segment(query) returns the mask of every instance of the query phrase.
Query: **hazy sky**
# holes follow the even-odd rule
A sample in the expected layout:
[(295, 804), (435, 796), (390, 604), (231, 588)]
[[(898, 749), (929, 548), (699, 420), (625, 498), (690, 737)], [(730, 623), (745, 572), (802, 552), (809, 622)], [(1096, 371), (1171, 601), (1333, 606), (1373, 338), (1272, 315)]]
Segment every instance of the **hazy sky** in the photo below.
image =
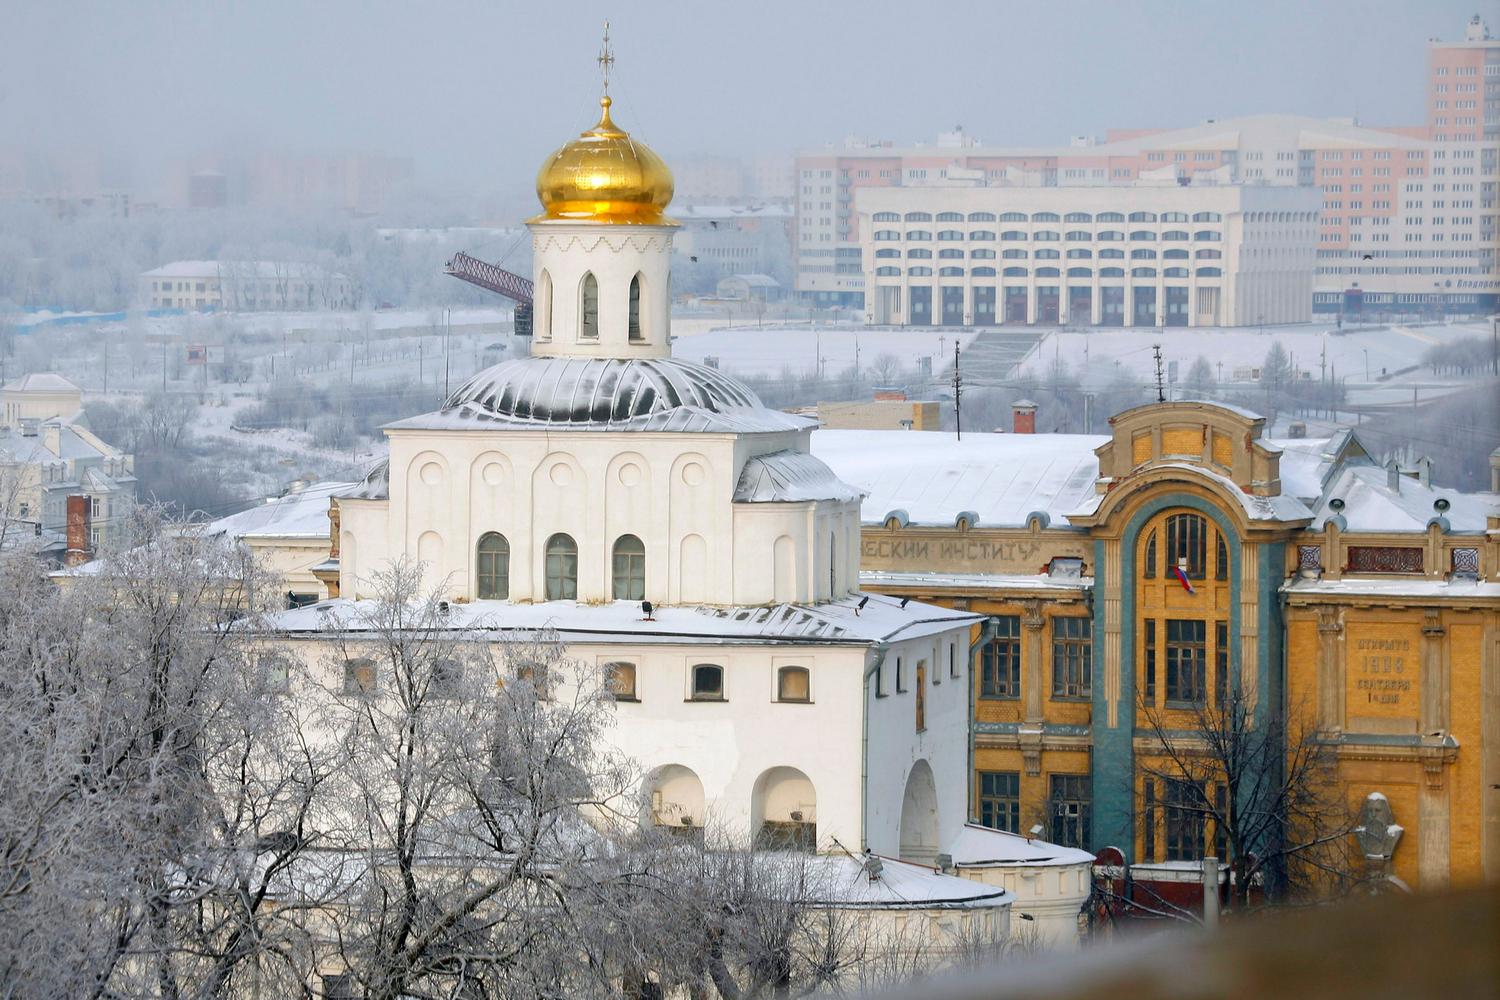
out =
[(665, 154), (789, 151), (856, 134), (913, 142), (960, 123), (988, 144), (1054, 144), (1113, 126), (1173, 126), (1258, 111), (1360, 116), (1366, 122), (1420, 123), (1427, 37), (1459, 38), (1477, 0), (1045, 0), (974, 2), (762, 0), (743, 2), (397, 2), (68, 2), (0, 0), (0, 147), (100, 149), (146, 160), (204, 149), (364, 150), (414, 156), (423, 181), (507, 189), (527, 179), (550, 148), (592, 123), (598, 89), (597, 54), (601, 21), (613, 21), (617, 120)]

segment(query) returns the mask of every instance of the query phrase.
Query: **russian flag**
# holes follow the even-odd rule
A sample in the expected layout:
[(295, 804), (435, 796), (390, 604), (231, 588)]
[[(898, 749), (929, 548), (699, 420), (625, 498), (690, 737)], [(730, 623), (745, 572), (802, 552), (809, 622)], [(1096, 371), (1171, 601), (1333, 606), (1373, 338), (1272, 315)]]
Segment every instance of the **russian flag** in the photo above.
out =
[(1173, 566), (1172, 571), (1184, 588), (1191, 594), (1195, 594), (1196, 592), (1182, 567), (1178, 566)]

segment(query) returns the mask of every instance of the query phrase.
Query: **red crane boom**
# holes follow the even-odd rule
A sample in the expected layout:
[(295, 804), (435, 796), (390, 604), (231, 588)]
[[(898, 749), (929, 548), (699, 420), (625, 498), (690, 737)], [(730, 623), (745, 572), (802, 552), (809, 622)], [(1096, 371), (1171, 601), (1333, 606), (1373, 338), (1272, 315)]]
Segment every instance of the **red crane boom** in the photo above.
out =
[(518, 336), (531, 336), (534, 284), (531, 280), (459, 251), (445, 264), (445, 272), (460, 279), (513, 300), (516, 304), (515, 311), (515, 331)]

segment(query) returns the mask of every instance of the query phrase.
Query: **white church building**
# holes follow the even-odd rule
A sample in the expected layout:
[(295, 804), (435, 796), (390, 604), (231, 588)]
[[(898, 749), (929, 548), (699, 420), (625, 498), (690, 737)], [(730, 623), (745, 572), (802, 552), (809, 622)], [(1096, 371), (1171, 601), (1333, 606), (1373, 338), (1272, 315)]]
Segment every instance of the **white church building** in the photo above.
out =
[(446, 596), (454, 629), (482, 627), (499, 637), (554, 630), (573, 657), (609, 671), (619, 705), (611, 738), (644, 772), (642, 820), (675, 826), (715, 824), (752, 842), (830, 852), (871, 852), (932, 865), (968, 828), (970, 635), (979, 615), (858, 592), (860, 494), (808, 452), (815, 420), (766, 408), (747, 386), (718, 371), (671, 357), (668, 268), (676, 223), (663, 214), (673, 192), (670, 172), (654, 153), (613, 124), (607, 96), (599, 123), (548, 158), (537, 178), (543, 212), (531, 220), (536, 297), (531, 355), (484, 369), (451, 394), (440, 409), (389, 425), (389, 460), (336, 500), (333, 559), (322, 567), (339, 596), (274, 616), (275, 629), (311, 663), (327, 652), (328, 637), (358, 621), (376, 575), (400, 559), (420, 560), (427, 584)]

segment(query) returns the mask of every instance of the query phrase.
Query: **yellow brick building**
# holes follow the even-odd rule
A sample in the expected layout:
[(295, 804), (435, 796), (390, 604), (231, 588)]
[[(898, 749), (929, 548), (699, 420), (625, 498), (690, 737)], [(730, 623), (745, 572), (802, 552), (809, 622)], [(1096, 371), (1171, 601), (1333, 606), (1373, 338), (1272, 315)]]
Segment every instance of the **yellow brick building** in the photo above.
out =
[(1114, 845), (1135, 862), (1170, 867), (1215, 851), (1213, 827), (1184, 821), (1152, 770), (1154, 725), (1189, 731), (1198, 705), (1216, 706), (1236, 691), (1254, 702), (1255, 711), (1315, 720), (1316, 738), (1334, 753), (1338, 783), (1353, 813), (1371, 791), (1384, 794), (1403, 833), (1390, 864), (1395, 875), (1414, 887), (1500, 878), (1500, 497), (1435, 488), (1423, 467), (1406, 473), (1378, 465), (1351, 431), (1323, 439), (1266, 440), (1260, 416), (1230, 406), (1191, 402), (1147, 405), (1116, 415), (1110, 435), (967, 435), (818, 431), (813, 450), (845, 480), (865, 490), (862, 575), (864, 588), (984, 612), (972, 651), (971, 803), (974, 820), (1023, 833), (1040, 823), (1048, 839), (1095, 850)]

